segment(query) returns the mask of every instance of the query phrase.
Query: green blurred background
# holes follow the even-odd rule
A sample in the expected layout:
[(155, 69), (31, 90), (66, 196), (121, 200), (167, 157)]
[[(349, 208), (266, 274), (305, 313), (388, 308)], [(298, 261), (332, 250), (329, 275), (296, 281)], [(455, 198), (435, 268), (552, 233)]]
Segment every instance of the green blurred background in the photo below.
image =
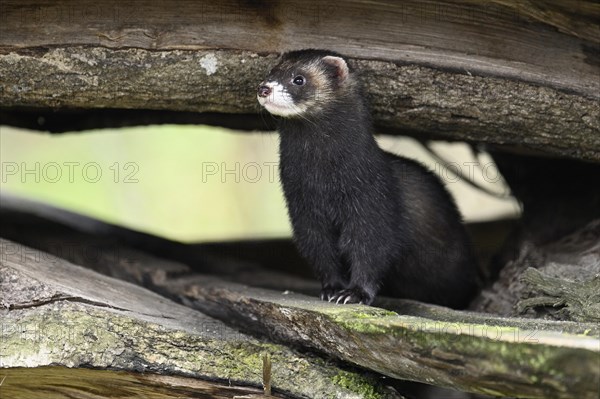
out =
[[(277, 152), (277, 135), (264, 133), (238, 134), (222, 129), (209, 127), (163, 125), (56, 135), (25, 132), (3, 126), (0, 130), (0, 140), (2, 167), (1, 186), (3, 191), (28, 198), (36, 199), (106, 221), (182, 241), (210, 241), (257, 237), (280, 237), (289, 235), (287, 216), (276, 172)], [(64, 162), (73, 162), (72, 167)]]
[[(113, 223), (184, 242), (217, 241), (256, 238), (286, 237), (291, 234), (277, 172), (277, 152), (278, 138), (275, 133), (242, 133), (214, 127), (161, 125), (54, 135), (25, 131), (4, 126), (0, 127), (1, 182), (0, 189), (4, 192), (44, 202)], [(460, 207), (467, 220), (487, 220), (518, 214), (515, 201), (492, 198), (460, 182), (446, 180), (447, 186), (457, 199)], [(380, 145), (387, 150), (421, 160), (435, 170), (440, 168), (413, 139), (379, 138)], [(435, 149), (460, 165), (470, 159), (470, 152), (464, 144), (450, 144), (438, 143)], [(492, 184), (479, 177), (479, 181), (497, 191), (506, 190), (501, 181)]]

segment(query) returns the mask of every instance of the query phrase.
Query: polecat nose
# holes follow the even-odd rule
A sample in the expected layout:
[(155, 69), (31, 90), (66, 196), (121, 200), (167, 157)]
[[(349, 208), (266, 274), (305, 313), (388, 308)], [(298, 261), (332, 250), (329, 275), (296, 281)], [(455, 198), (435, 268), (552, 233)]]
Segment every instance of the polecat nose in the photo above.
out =
[(258, 96), (261, 97), (266, 97), (270, 95), (271, 93), (271, 89), (270, 87), (265, 85), (261, 85), (258, 89)]

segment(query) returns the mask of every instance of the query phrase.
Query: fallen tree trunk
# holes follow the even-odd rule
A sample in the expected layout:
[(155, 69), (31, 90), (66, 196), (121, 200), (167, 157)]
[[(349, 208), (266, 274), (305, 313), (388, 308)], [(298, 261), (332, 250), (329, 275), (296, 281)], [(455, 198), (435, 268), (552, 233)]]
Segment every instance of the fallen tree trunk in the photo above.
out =
[(539, 398), (549, 397), (566, 398), (594, 398), (598, 396), (600, 348), (598, 338), (563, 333), (559, 325), (543, 330), (514, 327), (504, 320), (497, 324), (483, 324), (463, 322), (460, 314), (448, 321), (442, 321), (398, 314), (360, 306), (342, 307), (318, 302), (315, 298), (309, 298), (298, 295), (285, 295), (199, 276), (192, 278), (159, 286), (166, 290), (172, 283), (178, 292), (185, 286), (185, 293), (180, 297), (183, 301), (219, 318), (232, 320), (247, 327), (251, 326), (258, 331), (270, 331), (273, 338), (307, 346), (392, 377), (406, 379), (488, 395)]
[[(108, 379), (125, 391), (132, 390), (145, 397), (168, 398), (165, 388), (170, 386), (173, 391), (209, 394), (217, 392), (243, 395), (261, 393), (258, 389), (245, 388), (227, 389), (230, 384), (261, 386), (263, 379), (261, 355), (268, 352), (274, 365), (272, 377), (273, 387), (280, 397), (324, 398), (349, 395), (359, 398), (365, 392), (372, 392), (377, 398), (394, 398), (399, 396), (376, 382), (358, 374), (340, 369), (313, 356), (299, 354), (285, 347), (255, 339), (228, 327), (221, 322), (192, 309), (180, 305), (140, 287), (74, 265), (52, 255), (0, 238), (0, 312), (2, 319), (0, 366), (5, 377), (1, 391), (9, 397), (25, 397), (22, 392), (34, 392), (38, 396), (47, 389), (47, 382), (19, 382), (19, 375), (35, 375), (37, 371), (26, 371), (20, 368), (50, 366), (85, 367), (147, 373), (146, 377), (120, 373), (107, 374), (78, 371), (68, 374), (71, 383), (64, 385), (64, 371), (54, 369), (41, 371), (54, 387), (54, 393), (70, 394), (91, 389), (105, 391)], [(151, 374), (172, 374), (194, 378), (159, 377)], [(213, 384), (204, 384), (192, 378), (217, 381)], [(88, 377), (79, 380), (74, 377), (83, 375)]]
[[(148, 286), (152, 289), (242, 328), (281, 341), (316, 350), (395, 378), (407, 379), (489, 395), (527, 397), (594, 398), (598, 395), (600, 347), (598, 324), (502, 318), (459, 311), (407, 301), (385, 300), (379, 303), (402, 313), (362, 306), (337, 306), (295, 293), (253, 288), (216, 277), (195, 273), (182, 264), (160, 260), (146, 254), (102, 240), (101, 245), (92, 237), (46, 228), (37, 230), (43, 233), (27, 234), (27, 228), (19, 232), (9, 229), (4, 233), (30, 241), (29, 245), (38, 246), (45, 250), (64, 253), (60, 242), (76, 242), (80, 250), (69, 253), (83, 264), (109, 274)], [(294, 279), (271, 272), (263, 272), (263, 280), (278, 281), (280, 287), (295, 289), (311, 288), (310, 284), (300, 282), (294, 285)], [(101, 249), (100, 256), (84, 257), (85, 248)], [(261, 280), (260, 269), (247, 272), (254, 275), (254, 281)], [(233, 273), (241, 280), (245, 280), (244, 273)]]
[(473, 309), (508, 316), (515, 316), (525, 314), (529, 317), (582, 321), (594, 323), (600, 322), (600, 218), (573, 233), (542, 245), (526, 239), (521, 242), (516, 255), (500, 272), (498, 280), (491, 286), (486, 288), (473, 303)]
[[(23, 367), (2, 369), (0, 380), (2, 384), (0, 391), (4, 397), (15, 399), (41, 398), (48, 399), (57, 399), (72, 398), (83, 399), (116, 398), (180, 399), (184, 397), (204, 397), (214, 399), (251, 398), (247, 395), (260, 395), (263, 391), (259, 388), (232, 386), (227, 384), (207, 381), (187, 377), (162, 375), (156, 374), (82, 368), (68, 368), (60, 366), (48, 366), (44, 367)], [(280, 398), (280, 395), (268, 397), (262, 396), (251, 396), (266, 399)]]
[[(275, 52), (300, 47), (328, 47), (348, 55), (363, 74), (379, 132), (409, 134), (419, 137), (470, 141), (594, 161), (600, 160), (600, 122), (597, 48), (600, 38), (590, 19), (600, 15), (600, 8), (591, 1), (570, 2), (570, 7), (549, 4), (524, 6), (513, 1), (497, 1), (489, 3), (437, 1), (424, 5), (418, 1), (374, 3), (348, 0), (335, 5), (335, 11), (318, 2), (252, 3), (231, 1), (218, 5), (179, 1), (161, 3), (145, 2), (80, 2), (60, 1), (48, 6), (32, 2), (4, 2), (0, 42), (0, 103), (4, 109), (3, 120), (18, 125), (36, 127), (29, 119), (37, 112), (52, 109), (131, 109), (231, 113), (250, 115), (259, 113), (254, 90), (275, 61)], [(103, 121), (92, 113), (91, 122), (82, 118), (82, 125)], [(44, 19), (44, 35), (40, 35), (36, 19)], [(250, 128), (257, 125), (255, 117), (249, 116)], [(139, 122), (156, 119), (137, 115)], [(42, 119), (37, 128), (45, 129)]]

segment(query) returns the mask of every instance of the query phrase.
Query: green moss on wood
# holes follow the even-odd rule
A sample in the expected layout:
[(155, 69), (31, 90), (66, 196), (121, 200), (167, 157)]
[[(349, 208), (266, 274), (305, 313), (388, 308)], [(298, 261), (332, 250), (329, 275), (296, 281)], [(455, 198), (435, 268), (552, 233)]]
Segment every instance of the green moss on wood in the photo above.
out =
[(55, 364), (73, 367), (84, 365), (122, 370), (132, 370), (162, 374), (180, 374), (200, 376), (207, 378), (262, 387), (262, 354), (269, 353), (273, 364), (272, 380), (274, 388), (302, 396), (323, 397), (334, 397), (339, 394), (363, 399), (363, 392), (384, 392), (377, 382), (355, 373), (344, 372), (348, 380), (356, 381), (354, 385), (344, 385), (332, 382), (340, 369), (326, 365), (322, 359), (308, 355), (302, 357), (295, 355), (286, 347), (253, 339), (236, 339), (224, 333), (222, 340), (187, 333), (140, 320), (121, 313), (65, 301), (46, 306), (10, 311), (2, 332), (2, 350), (0, 358), (0, 367), (32, 367)]
[(332, 381), (337, 385), (345, 389), (348, 389), (360, 395), (366, 399), (380, 399), (384, 397), (384, 394), (376, 388), (373, 381), (353, 373), (342, 371), (340, 371), (337, 375), (333, 376)]

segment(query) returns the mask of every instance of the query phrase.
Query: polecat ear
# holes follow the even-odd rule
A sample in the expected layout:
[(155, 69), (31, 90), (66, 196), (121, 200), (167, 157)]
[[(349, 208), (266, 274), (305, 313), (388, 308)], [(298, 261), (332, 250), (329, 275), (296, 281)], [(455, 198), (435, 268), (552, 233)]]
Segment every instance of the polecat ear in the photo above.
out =
[(348, 66), (346, 62), (343, 58), (335, 56), (325, 56), (322, 60), (326, 63), (333, 66), (337, 69), (337, 75), (340, 83), (344, 82), (349, 76), (349, 70)]

